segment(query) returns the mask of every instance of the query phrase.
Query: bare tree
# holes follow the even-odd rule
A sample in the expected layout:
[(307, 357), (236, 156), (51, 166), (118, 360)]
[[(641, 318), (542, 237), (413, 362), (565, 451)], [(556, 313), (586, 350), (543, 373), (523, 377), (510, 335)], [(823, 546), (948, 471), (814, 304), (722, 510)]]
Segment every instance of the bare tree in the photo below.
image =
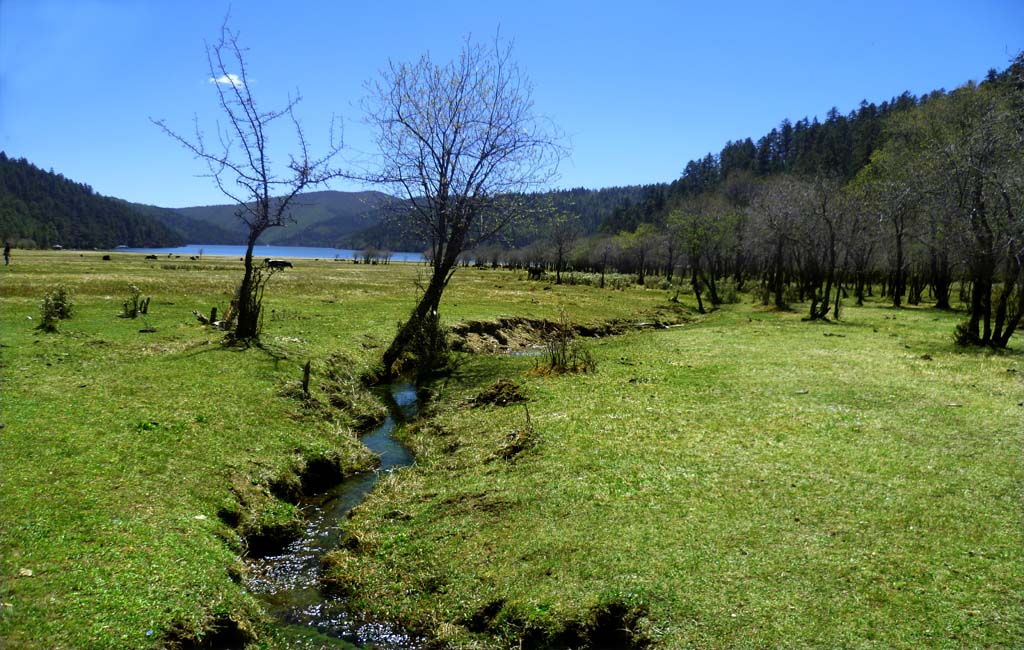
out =
[(908, 241), (917, 228), (919, 219), (918, 207), (922, 200), (921, 170), (903, 139), (893, 138), (887, 147), (874, 153), (870, 164), (859, 172), (854, 185), (861, 198), (862, 206), (876, 216), (878, 222), (890, 235), (889, 243), (892, 261), (891, 298), (894, 307), (901, 307), (906, 286)]
[(442, 294), (457, 266), (460, 252), (497, 235), (524, 213), (523, 204), (514, 198), (517, 194), (545, 186), (553, 178), (563, 151), (557, 131), (534, 111), (531, 82), (511, 59), (512, 49), (497, 38), (488, 46), (467, 39), (458, 58), (445, 64), (436, 64), (427, 53), (414, 63), (391, 63), (378, 81), (370, 86), (366, 103), (367, 119), (377, 132), (378, 160), (368, 178), (407, 200), (399, 217), (408, 229), (430, 241), (431, 275), (414, 310), (383, 356), (385, 374), (390, 376), (404, 369), (394, 363), (408, 353), (407, 363), (422, 366), (441, 361), (422, 349), (421, 343), (442, 341), (437, 313)]
[(582, 233), (582, 229), (578, 215), (565, 212), (556, 212), (551, 218), (547, 234), (556, 272), (556, 284), (562, 284), (561, 274), (566, 265), (567, 259), (573, 246)]
[[(808, 285), (811, 292), (811, 303), (807, 320), (827, 320), (831, 304), (832, 291), (835, 286), (836, 296), (834, 316), (838, 321), (840, 298), (842, 291), (838, 274), (839, 268), (840, 237), (843, 231), (843, 221), (848, 211), (841, 190), (840, 181), (834, 177), (820, 174), (808, 182), (807, 193), (807, 211), (803, 231), (803, 245), (813, 271), (808, 273)], [(823, 280), (824, 290), (820, 291)]]
[(600, 275), (599, 288), (605, 289), (605, 276), (610, 262), (620, 255), (621, 251), (617, 242), (617, 238), (607, 235), (603, 235), (599, 234), (590, 239), (590, 245), (589, 262), (592, 267), (598, 268)]
[(718, 293), (717, 281), (724, 264), (726, 247), (731, 236), (735, 219), (735, 211), (722, 196), (714, 195), (704, 195), (683, 200), (670, 212), (666, 220), (668, 237), (675, 241), (685, 258), (691, 275), (690, 283), (697, 301), (699, 313), (705, 313), (702, 294), (706, 288), (713, 308), (723, 303)]
[(757, 234), (754, 238), (761, 243), (767, 284), (764, 302), (766, 306), (768, 295), (774, 295), (774, 303), (777, 309), (789, 309), (784, 296), (784, 290), (787, 283), (787, 256), (792, 248), (796, 248), (796, 235), (806, 203), (806, 185), (794, 179), (787, 177), (778, 177), (766, 180), (751, 203), (750, 208)]
[[(221, 192), (239, 206), (235, 214), (247, 228), (247, 246), (244, 258), (244, 275), (238, 288), (235, 302), (236, 316), (232, 339), (241, 342), (258, 341), (263, 292), (267, 281), (275, 269), (264, 265), (254, 265), (253, 249), (260, 236), (269, 228), (284, 226), (291, 219), (290, 209), (303, 190), (321, 185), (342, 174), (330, 166), (331, 159), (340, 151), (341, 145), (335, 138), (333, 120), (327, 152), (319, 159), (311, 156), (305, 134), (293, 110), (301, 99), (298, 94), (289, 98), (282, 109), (261, 110), (251, 91), (244, 50), (239, 44), (237, 32), (232, 32), (225, 21), (216, 44), (207, 46), (210, 81), (216, 89), (219, 106), (227, 120), (225, 126), (217, 125), (216, 142), (209, 142), (195, 117), (195, 134), (186, 136), (168, 127), (164, 120), (151, 120), (165, 132), (206, 164), (211, 178)], [(277, 120), (290, 121), (294, 134), (294, 149), (283, 170), (272, 163), (267, 133)]]

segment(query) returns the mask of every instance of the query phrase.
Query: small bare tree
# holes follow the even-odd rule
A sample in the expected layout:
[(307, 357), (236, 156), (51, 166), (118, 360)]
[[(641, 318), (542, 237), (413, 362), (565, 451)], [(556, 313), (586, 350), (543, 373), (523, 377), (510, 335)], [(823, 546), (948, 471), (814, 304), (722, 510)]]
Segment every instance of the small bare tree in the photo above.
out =
[(549, 241), (550, 250), (556, 272), (556, 284), (562, 284), (562, 272), (566, 266), (566, 262), (575, 243), (581, 236), (583, 231), (578, 215), (566, 212), (556, 212), (551, 216), (549, 226), (546, 233)]
[(437, 313), (442, 294), (457, 266), (460, 253), (498, 234), (524, 214), (524, 203), (516, 198), (517, 194), (542, 187), (552, 180), (563, 152), (556, 130), (534, 112), (531, 83), (511, 59), (512, 48), (497, 39), (489, 46), (467, 40), (458, 58), (443, 65), (435, 63), (427, 53), (414, 63), (392, 63), (375, 84), (370, 85), (366, 103), (367, 121), (376, 129), (379, 156), (373, 172), (365, 177), (406, 199), (399, 217), (407, 228), (430, 242), (431, 275), (415, 308), (383, 356), (385, 373), (390, 376), (398, 369), (394, 363), (410, 351), (420, 366), (438, 361), (428, 350), (413, 350), (420, 342), (443, 342)]
[[(223, 128), (218, 122), (216, 143), (209, 143), (195, 117), (195, 133), (190, 137), (183, 135), (167, 126), (164, 120), (152, 120), (164, 132), (206, 163), (209, 173), (219, 190), (238, 206), (236, 215), (247, 229), (247, 246), (244, 258), (244, 274), (237, 291), (235, 303), (235, 327), (230, 336), (238, 342), (255, 342), (259, 337), (262, 298), (266, 282), (276, 269), (254, 264), (253, 249), (260, 236), (269, 228), (284, 226), (291, 219), (290, 210), (299, 194), (342, 174), (329, 165), (342, 146), (336, 138), (332, 119), (328, 149), (320, 159), (311, 156), (304, 132), (293, 110), (301, 98), (298, 94), (289, 97), (283, 108), (272, 110), (260, 110), (251, 91), (244, 49), (239, 45), (238, 33), (231, 30), (224, 22), (218, 42), (207, 46), (210, 80), (216, 89), (219, 105), (228, 122)], [(277, 120), (289, 120), (294, 131), (295, 149), (290, 155), (285, 169), (276, 169), (270, 157), (268, 131)]]

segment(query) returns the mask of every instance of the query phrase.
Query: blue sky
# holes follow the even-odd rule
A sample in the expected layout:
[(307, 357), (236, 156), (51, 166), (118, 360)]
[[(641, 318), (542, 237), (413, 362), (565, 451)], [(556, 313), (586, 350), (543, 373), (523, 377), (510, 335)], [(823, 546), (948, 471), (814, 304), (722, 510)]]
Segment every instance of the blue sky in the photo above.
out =
[[(360, 104), (366, 82), (376, 79), (389, 60), (412, 60), (428, 50), (436, 61), (455, 56), (466, 35), (488, 40), (498, 30), (515, 44), (515, 58), (533, 81), (535, 105), (571, 136), (572, 156), (562, 164), (558, 187), (596, 187), (669, 181), (678, 177), (688, 160), (719, 151), (727, 140), (761, 136), (785, 118), (823, 116), (833, 105), (846, 114), (863, 99), (880, 102), (906, 91), (919, 94), (981, 78), (990, 67), (1002, 69), (1024, 45), (1024, 3), (1020, 0), (835, 1), (631, 2), (461, 2), (438, 0), (430, 2), (278, 2), (234, 1), (230, 21), (249, 50), (250, 87), (264, 107), (278, 106), (297, 88), (304, 97), (297, 110), (313, 146), (325, 143), (332, 113), (345, 121), (345, 144), (354, 152), (370, 150)], [(101, 194), (170, 207), (226, 202), (208, 180), (197, 176), (204, 167), (152, 125), (149, 118), (164, 118), (172, 128), (188, 132), (194, 115), (210, 131), (219, 117), (203, 44), (216, 38), (230, 3), (219, 0), (0, 0), (0, 149), (90, 185)], [(279, 151), (283, 159), (291, 142), (281, 139)], [(333, 189), (366, 189), (340, 182)]]

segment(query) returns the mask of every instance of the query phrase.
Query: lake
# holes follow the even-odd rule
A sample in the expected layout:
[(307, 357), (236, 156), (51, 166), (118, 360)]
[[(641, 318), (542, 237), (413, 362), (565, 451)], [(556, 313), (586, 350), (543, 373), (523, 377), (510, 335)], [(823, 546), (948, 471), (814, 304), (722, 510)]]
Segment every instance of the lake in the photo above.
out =
[[(254, 259), (271, 258), (308, 258), (331, 259), (350, 259), (362, 257), (362, 251), (321, 247), (279, 246), (273, 245), (257, 245), (254, 249)], [(117, 248), (115, 252), (126, 252), (162, 255), (213, 256), (244, 257), (246, 248), (244, 245), (216, 245), (190, 244), (184, 246), (169, 248)], [(390, 261), (411, 262), (423, 262), (425, 258), (422, 253), (404, 252), (391, 252)]]

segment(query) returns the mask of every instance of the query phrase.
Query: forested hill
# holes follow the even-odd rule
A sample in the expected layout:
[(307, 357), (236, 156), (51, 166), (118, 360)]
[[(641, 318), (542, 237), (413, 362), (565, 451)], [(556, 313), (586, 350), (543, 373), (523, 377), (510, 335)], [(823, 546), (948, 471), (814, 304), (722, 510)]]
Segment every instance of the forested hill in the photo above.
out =
[(187, 216), (177, 209), (159, 207), (150, 205), (132, 203), (132, 207), (141, 213), (158, 221), (176, 232), (188, 243), (235, 245), (244, 242), (244, 235), (241, 235), (237, 228), (228, 228), (193, 217)]
[(59, 174), (42, 170), (26, 160), (10, 158), (0, 151), (0, 237), (20, 247), (48, 247), (59, 245), (69, 248), (111, 248), (122, 244), (135, 247), (157, 247), (182, 245), (182, 238), (170, 228), (145, 216), (125, 202), (96, 194), (90, 186), (70, 180)]
[[(501, 236), (501, 241), (493, 243), (507, 247), (522, 247), (546, 236), (544, 216), (571, 214), (578, 218), (582, 231), (588, 233), (596, 232), (601, 225), (610, 219), (620, 206), (638, 202), (643, 195), (644, 187), (637, 185), (594, 189), (578, 188), (554, 190), (521, 196), (518, 202), (528, 214), (537, 215), (540, 219), (526, 219), (513, 223), (511, 228)], [(429, 245), (423, 238), (409, 231), (406, 226), (391, 219), (387, 210), (383, 208), (379, 214), (380, 223), (363, 230), (349, 232), (337, 239), (341, 247), (358, 249), (367, 248), (413, 251), (423, 250)]]
[[(372, 191), (356, 192), (318, 191), (300, 194), (291, 205), (289, 223), (284, 227), (270, 228), (261, 236), (259, 243), (264, 244), (335, 247), (347, 245), (352, 234), (379, 225), (382, 207), (394, 199), (383, 193)], [(141, 211), (158, 219), (166, 225), (180, 232), (189, 243), (205, 243), (244, 244), (247, 236), (246, 227), (237, 216), (238, 208), (234, 203), (169, 209), (144, 205), (135, 206)]]
[(680, 178), (670, 183), (651, 184), (643, 187), (638, 199), (621, 203), (600, 227), (600, 231), (612, 234), (624, 231), (633, 231), (641, 223), (660, 223), (671, 207), (677, 206), (680, 200), (718, 189), (732, 176), (764, 177), (791, 174), (802, 176), (822, 175), (842, 181), (849, 180), (870, 161), (872, 153), (883, 145), (885, 137), (884, 123), (892, 116), (910, 110), (945, 92), (941, 90), (918, 98), (907, 92), (879, 104), (863, 100), (857, 109), (843, 115), (835, 106), (828, 113), (824, 121), (805, 117), (794, 122), (784, 118), (779, 126), (755, 141), (750, 138), (727, 142), (718, 155), (708, 153), (703, 159), (688, 161)]

